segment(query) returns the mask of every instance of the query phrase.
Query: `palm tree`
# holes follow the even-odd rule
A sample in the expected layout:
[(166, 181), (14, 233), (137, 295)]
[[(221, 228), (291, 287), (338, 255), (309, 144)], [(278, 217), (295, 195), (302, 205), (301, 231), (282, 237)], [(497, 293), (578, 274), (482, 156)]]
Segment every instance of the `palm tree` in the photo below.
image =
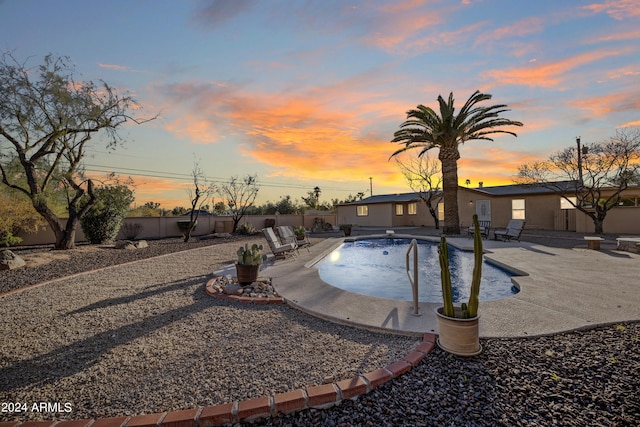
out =
[(443, 232), (447, 234), (460, 234), (460, 227), (457, 198), (458, 182), (457, 161), (460, 157), (458, 145), (471, 140), (494, 140), (488, 136), (497, 133), (506, 133), (517, 137), (516, 133), (496, 128), (504, 126), (523, 126), (521, 122), (498, 117), (501, 113), (509, 111), (506, 105), (496, 105), (487, 107), (475, 106), (480, 102), (491, 99), (491, 95), (476, 91), (466, 102), (457, 115), (455, 113), (453, 93), (449, 95), (448, 102), (439, 95), (440, 116), (431, 108), (419, 104), (416, 109), (407, 112), (407, 120), (400, 125), (400, 129), (394, 133), (393, 141), (406, 146), (394, 152), (391, 157), (410, 149), (420, 148), (419, 157), (432, 148), (439, 148), (439, 159), (442, 165), (444, 202), (445, 213)]

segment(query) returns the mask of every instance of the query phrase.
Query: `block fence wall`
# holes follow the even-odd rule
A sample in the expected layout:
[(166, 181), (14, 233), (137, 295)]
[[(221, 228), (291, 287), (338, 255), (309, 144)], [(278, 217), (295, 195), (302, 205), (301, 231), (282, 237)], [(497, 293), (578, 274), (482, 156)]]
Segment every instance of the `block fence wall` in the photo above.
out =
[[(188, 221), (189, 217), (168, 217), (126, 217), (123, 224), (138, 224), (142, 225), (142, 231), (138, 234), (137, 239), (158, 239), (172, 237), (180, 237), (182, 234), (178, 226), (178, 221)], [(312, 226), (317, 217), (332, 225), (336, 225), (336, 214), (326, 214), (320, 215), (314, 214), (312, 215), (257, 215), (245, 216), (241, 219), (240, 224), (249, 223), (259, 230), (265, 227), (265, 220), (275, 220), (275, 226), (284, 226), (288, 225), (295, 226), (303, 225), (309, 230)], [(206, 216), (200, 215), (196, 227), (192, 235), (199, 236), (214, 233), (230, 233), (234, 224), (230, 216)], [(55, 243), (55, 237), (49, 226), (45, 226), (36, 233), (29, 234), (23, 233), (18, 234), (23, 240), (19, 246), (30, 245), (45, 245)], [(81, 227), (77, 227), (76, 242), (85, 242), (86, 238)], [(118, 240), (125, 239), (122, 229), (117, 236)], [(61, 218), (62, 223), (66, 223), (66, 218)]]

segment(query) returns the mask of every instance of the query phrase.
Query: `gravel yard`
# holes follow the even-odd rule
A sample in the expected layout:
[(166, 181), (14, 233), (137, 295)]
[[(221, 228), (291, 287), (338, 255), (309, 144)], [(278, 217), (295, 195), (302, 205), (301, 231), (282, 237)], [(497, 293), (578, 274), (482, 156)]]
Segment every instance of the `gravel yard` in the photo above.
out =
[[(418, 345), (418, 339), (373, 333), (318, 320), (284, 305), (258, 306), (222, 301), (206, 296), (204, 286), (212, 271), (233, 261), (240, 242), (265, 241), (260, 237), (183, 243), (176, 240), (151, 242), (149, 248), (133, 251), (87, 246), (74, 251), (16, 252), (31, 261), (25, 269), (0, 272), (0, 293), (83, 271), (140, 259), (146, 259), (60, 280), (1, 298), (0, 336), (0, 402), (70, 402), (71, 412), (0, 412), (0, 421), (92, 418), (169, 411), (257, 397), (347, 378), (382, 367), (404, 356)], [(640, 419), (640, 323), (628, 323), (540, 338), (483, 340), (483, 354), (470, 360), (451, 356), (435, 348), (417, 368), (366, 395), (325, 410), (311, 410), (255, 422), (259, 425), (298, 426), (404, 425), (509, 426), (572, 425), (637, 426)], [(189, 247), (190, 252), (174, 252)]]

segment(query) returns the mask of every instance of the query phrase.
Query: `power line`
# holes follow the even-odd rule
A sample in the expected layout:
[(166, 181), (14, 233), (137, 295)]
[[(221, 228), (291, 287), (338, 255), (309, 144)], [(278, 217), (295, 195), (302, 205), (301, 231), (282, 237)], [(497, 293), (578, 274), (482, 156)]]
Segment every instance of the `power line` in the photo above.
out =
[[(191, 181), (194, 177), (189, 174), (141, 169), (137, 169), (122, 167), (115, 167), (91, 164), (85, 164), (85, 166), (91, 167), (85, 169), (86, 171), (103, 173), (108, 172), (138, 176), (186, 181)], [(282, 183), (266, 183), (259, 180), (258, 185), (265, 187), (299, 189), (306, 190), (310, 188), (307, 186)], [(358, 191), (335, 187), (328, 187), (326, 186), (322, 189), (333, 191), (356, 192)], [(228, 183), (230, 182), (229, 178), (217, 177), (213, 177), (211, 178), (214, 183)], [(92, 168), (102, 168), (100, 169), (90, 169)]]

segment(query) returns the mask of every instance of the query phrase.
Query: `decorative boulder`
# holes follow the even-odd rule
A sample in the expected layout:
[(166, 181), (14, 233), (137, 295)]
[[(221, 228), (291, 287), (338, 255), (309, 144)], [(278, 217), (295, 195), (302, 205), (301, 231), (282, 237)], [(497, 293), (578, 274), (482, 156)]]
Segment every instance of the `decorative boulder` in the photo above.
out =
[(20, 257), (7, 249), (3, 249), (5, 250), (0, 250), (0, 270), (11, 270), (16, 269), (22, 267), (26, 265), (25, 261)]
[(130, 241), (126, 240), (124, 241), (119, 241), (115, 243), (115, 249), (119, 249), (134, 250), (136, 249), (136, 246)]
[(119, 241), (114, 244), (115, 249), (122, 249), (131, 250), (140, 249), (148, 247), (148, 243), (144, 240), (136, 241), (125, 240), (123, 241)]
[(148, 246), (148, 242), (147, 244), (146, 240), (141, 240), (133, 242), (134, 246), (138, 249), (147, 248)]

